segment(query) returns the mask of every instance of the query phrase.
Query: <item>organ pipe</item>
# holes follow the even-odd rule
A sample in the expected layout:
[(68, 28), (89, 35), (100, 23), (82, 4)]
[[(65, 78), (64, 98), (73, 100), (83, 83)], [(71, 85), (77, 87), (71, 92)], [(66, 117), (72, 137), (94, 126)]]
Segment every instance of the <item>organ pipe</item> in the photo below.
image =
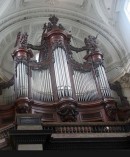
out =
[(59, 99), (65, 96), (72, 97), (72, 91), (70, 79), (68, 66), (67, 64), (67, 60), (65, 52), (62, 48), (56, 48), (54, 51), (54, 57), (55, 61), (54, 66), (56, 81), (57, 88), (58, 92), (58, 95)]
[(100, 88), (103, 96), (106, 97), (111, 97), (111, 93), (107, 78), (105, 72), (104, 67), (101, 65), (99, 65), (98, 69), (99, 73), (99, 77), (98, 77), (100, 84)]
[(74, 71), (73, 80), (74, 78), (74, 82), (76, 94), (77, 98), (78, 96), (78, 101), (90, 101), (94, 100), (99, 96), (97, 96), (98, 94), (95, 83), (94, 79), (92, 75), (92, 72), (88, 72), (84, 73), (76, 71)]
[(32, 94), (33, 99), (40, 101), (53, 101), (53, 96), (52, 87), (50, 75), (49, 69), (45, 69), (47, 70), (32, 70), (32, 76), (31, 80), (32, 84)]
[(17, 66), (17, 74), (16, 79), (17, 85), (16, 83), (17, 89), (17, 98), (20, 97), (28, 97), (28, 77), (26, 69), (26, 65), (24, 64), (22, 63), (24, 62), (20, 62)]

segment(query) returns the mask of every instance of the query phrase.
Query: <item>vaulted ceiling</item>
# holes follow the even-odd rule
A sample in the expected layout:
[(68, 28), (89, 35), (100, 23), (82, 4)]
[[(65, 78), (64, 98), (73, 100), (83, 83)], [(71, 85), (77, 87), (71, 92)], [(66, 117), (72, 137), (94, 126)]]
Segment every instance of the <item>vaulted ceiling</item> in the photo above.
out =
[(98, 40), (99, 46), (102, 50), (104, 55), (106, 70), (109, 81), (113, 81), (122, 76), (126, 71), (126, 63), (125, 59), (127, 55), (127, 50), (124, 44), (123, 45), (123, 40), (120, 34), (120, 31), (118, 27), (119, 13), (121, 10), (125, 0), (76, 0), (17, 0), (0, 0), (0, 73), (1, 81), (7, 81), (12, 77), (13, 73), (13, 60), (11, 54), (13, 51), (17, 33), (20, 31), (23, 32), (27, 32), (29, 36), (29, 43), (34, 44), (39, 44), (43, 26), (46, 21), (47, 23), (50, 16), (55, 14), (59, 19), (59, 22), (65, 27), (67, 31), (71, 31), (74, 39), (82, 45), (84, 44), (83, 42), (84, 38), (91, 34), (95, 36), (98, 34)]

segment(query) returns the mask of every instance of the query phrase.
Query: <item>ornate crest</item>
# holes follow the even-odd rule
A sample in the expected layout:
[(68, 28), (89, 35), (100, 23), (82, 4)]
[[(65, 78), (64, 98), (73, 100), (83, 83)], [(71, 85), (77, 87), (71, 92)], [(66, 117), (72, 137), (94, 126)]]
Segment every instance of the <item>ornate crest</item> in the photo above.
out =
[(49, 20), (52, 24), (52, 25), (56, 26), (59, 20), (54, 14), (53, 16), (49, 18)]
[(77, 116), (79, 112), (78, 112), (77, 108), (77, 104), (73, 101), (69, 100), (65, 100), (67, 101), (59, 102), (59, 104), (57, 108), (57, 113), (60, 117), (63, 122), (75, 122), (77, 120)]

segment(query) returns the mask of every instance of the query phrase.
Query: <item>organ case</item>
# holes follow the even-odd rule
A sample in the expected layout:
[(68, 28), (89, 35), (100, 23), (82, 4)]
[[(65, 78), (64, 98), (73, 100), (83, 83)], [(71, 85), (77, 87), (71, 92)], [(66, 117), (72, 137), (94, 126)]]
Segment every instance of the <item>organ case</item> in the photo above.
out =
[[(16, 49), (13, 54), (15, 65), (15, 85), (16, 107), (16, 113), (37, 113), (42, 114), (42, 121), (63, 122), (68, 122), (75, 121), (73, 122), (86, 121), (114, 121), (118, 119), (116, 112), (116, 103), (112, 97), (111, 92), (106, 75), (105, 70), (103, 63), (103, 55), (98, 47), (96, 39), (98, 38), (90, 35), (84, 39), (85, 46), (78, 48), (71, 45), (71, 34), (66, 32), (64, 28), (61, 24), (58, 24), (58, 18), (55, 16), (51, 16), (49, 20), (48, 24), (44, 24), (43, 32), (41, 38), (41, 45), (32, 45), (27, 42), (27, 33), (23, 34), (18, 34), (15, 47)], [(81, 63), (74, 60), (72, 53), (72, 51), (75, 53), (79, 53), (86, 50), (86, 54), (84, 57), (85, 62)], [(33, 50), (39, 50), (39, 61), (32, 60), (33, 54)]]

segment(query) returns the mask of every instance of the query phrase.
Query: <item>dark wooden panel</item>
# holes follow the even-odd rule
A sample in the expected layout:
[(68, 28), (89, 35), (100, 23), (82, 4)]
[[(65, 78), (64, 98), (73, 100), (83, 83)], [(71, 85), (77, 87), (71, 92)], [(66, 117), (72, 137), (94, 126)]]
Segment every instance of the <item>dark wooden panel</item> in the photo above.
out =
[(82, 120), (87, 120), (95, 118), (101, 118), (101, 116), (100, 112), (96, 112), (94, 113), (85, 113), (81, 114)]

